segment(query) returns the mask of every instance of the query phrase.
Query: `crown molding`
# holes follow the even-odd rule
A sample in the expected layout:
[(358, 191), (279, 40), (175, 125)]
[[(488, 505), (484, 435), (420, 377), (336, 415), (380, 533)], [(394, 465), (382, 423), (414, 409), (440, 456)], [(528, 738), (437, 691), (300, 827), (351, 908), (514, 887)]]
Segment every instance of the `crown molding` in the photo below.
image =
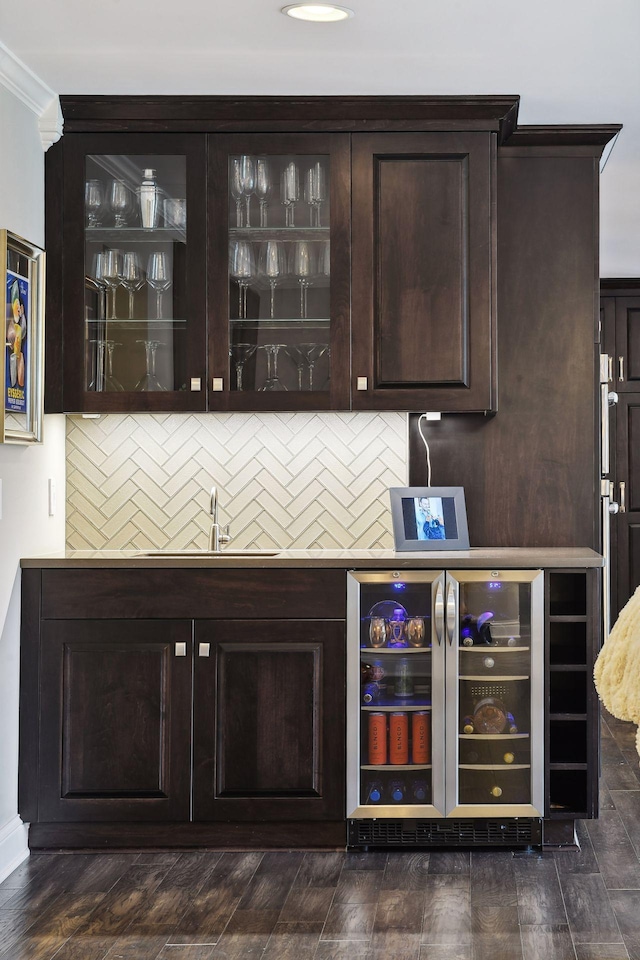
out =
[(0, 85), (25, 105), (36, 115), (44, 151), (61, 137), (63, 121), (58, 97), (52, 89), (46, 84), (0, 41)]

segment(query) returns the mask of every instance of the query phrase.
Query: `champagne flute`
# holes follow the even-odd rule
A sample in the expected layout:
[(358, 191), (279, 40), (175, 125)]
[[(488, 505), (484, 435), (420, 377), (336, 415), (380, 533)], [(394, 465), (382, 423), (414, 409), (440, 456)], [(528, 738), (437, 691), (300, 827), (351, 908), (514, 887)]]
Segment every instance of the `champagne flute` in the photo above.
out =
[(111, 306), (110, 315), (106, 319), (116, 319), (116, 291), (121, 282), (122, 276), (122, 254), (120, 250), (116, 249), (107, 249), (103, 254), (101, 266), (102, 272), (102, 280), (111, 293)]
[(323, 165), (318, 161), (307, 171), (305, 183), (305, 199), (310, 207), (310, 226), (321, 227), (320, 207), (327, 200), (327, 187), (325, 170)]
[(286, 346), (282, 344), (265, 344), (259, 348), (265, 350), (267, 358), (267, 378), (261, 390), (267, 392), (278, 391), (287, 391), (288, 388), (281, 382), (278, 376), (278, 358), (279, 350)]
[(287, 270), (285, 246), (282, 241), (271, 240), (263, 244), (260, 253), (260, 259), (259, 264), (262, 275), (268, 278), (270, 289), (270, 318), (274, 319), (275, 297), (275, 288), (278, 281), (285, 275)]
[(240, 229), (243, 225), (242, 203), (243, 197), (243, 186), (240, 161), (241, 158), (231, 157), (230, 182), (230, 193), (236, 204), (236, 227)]
[(322, 278), (330, 278), (330, 240), (325, 240), (320, 245), (320, 251), (318, 256), (317, 271), (318, 276)]
[(240, 173), (242, 185), (242, 191), (245, 198), (246, 212), (246, 227), (250, 228), (250, 200), (255, 188), (256, 178), (256, 167), (254, 158), (247, 155), (240, 156)]
[(162, 319), (162, 299), (163, 293), (172, 285), (168, 256), (166, 252), (152, 252), (149, 257), (147, 271), (147, 282), (150, 287), (156, 291), (156, 319)]
[(235, 365), (237, 389), (239, 391), (243, 391), (243, 369), (245, 364), (253, 355), (257, 349), (257, 345), (248, 343), (233, 343), (231, 349), (231, 355)]
[(124, 388), (120, 383), (113, 375), (113, 354), (115, 346), (123, 345), (112, 340), (103, 341), (107, 351), (107, 372), (104, 381), (104, 390), (114, 392), (124, 392)]
[(297, 276), (300, 287), (300, 315), (301, 319), (307, 319), (307, 294), (308, 288), (311, 284), (310, 278), (313, 274), (312, 250), (310, 242), (304, 241), (297, 241), (293, 247), (292, 267), (291, 271), (292, 275)]
[(294, 220), (295, 204), (300, 200), (300, 188), (298, 167), (294, 161), (290, 161), (282, 172), (281, 185), (281, 201), (285, 208), (285, 226), (294, 227)]
[(230, 272), (232, 277), (238, 281), (239, 293), (239, 319), (247, 319), (247, 291), (250, 281), (253, 277), (255, 272), (254, 259), (252, 245), (246, 241), (236, 241), (231, 244), (230, 259)]
[(85, 184), (85, 208), (87, 212), (88, 228), (95, 228), (101, 226), (101, 222), (98, 215), (103, 205), (104, 199), (104, 187), (102, 181), (95, 179), (88, 179)]
[(129, 191), (126, 185), (122, 180), (115, 179), (111, 181), (109, 189), (109, 206), (114, 215), (114, 227), (120, 228), (128, 226), (125, 215), (130, 208), (130, 198)]
[(166, 388), (159, 381), (155, 373), (156, 355), (157, 348), (162, 345), (160, 341), (154, 340), (137, 340), (136, 342), (144, 345), (145, 351), (146, 370), (145, 374), (138, 382), (135, 387), (135, 391), (166, 391)]
[(128, 318), (133, 319), (134, 301), (134, 295), (144, 284), (144, 279), (138, 254), (132, 251), (124, 252), (121, 284), (128, 292), (129, 301), (128, 304)]
[(272, 185), (269, 164), (266, 158), (259, 156), (256, 160), (255, 193), (259, 201), (260, 217), (260, 227), (267, 227), (267, 199), (271, 193)]

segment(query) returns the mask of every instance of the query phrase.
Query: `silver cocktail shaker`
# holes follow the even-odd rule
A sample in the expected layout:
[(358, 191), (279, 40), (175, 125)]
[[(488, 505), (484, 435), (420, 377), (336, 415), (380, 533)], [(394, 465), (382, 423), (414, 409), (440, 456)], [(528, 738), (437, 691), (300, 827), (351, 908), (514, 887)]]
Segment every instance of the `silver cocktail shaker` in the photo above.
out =
[(146, 168), (143, 173), (143, 180), (139, 190), (141, 221), (143, 228), (155, 228), (158, 224), (160, 204), (159, 188), (156, 182), (154, 169)]

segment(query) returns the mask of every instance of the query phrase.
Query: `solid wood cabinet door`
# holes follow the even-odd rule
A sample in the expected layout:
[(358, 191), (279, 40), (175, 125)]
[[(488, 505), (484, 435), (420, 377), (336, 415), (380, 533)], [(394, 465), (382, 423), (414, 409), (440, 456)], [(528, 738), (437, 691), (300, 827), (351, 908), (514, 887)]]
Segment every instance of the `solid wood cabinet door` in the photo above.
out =
[(345, 626), (343, 621), (277, 620), (269, 621), (200, 621), (196, 623), (194, 718), (194, 820), (341, 820), (344, 816), (345, 687)]
[(617, 297), (615, 301), (616, 307), (616, 326), (614, 368), (614, 383), (611, 387), (620, 393), (629, 392), (640, 392), (640, 296), (635, 297)]
[(353, 178), (353, 294), (352, 298), (353, 352), (352, 387), (354, 409), (384, 409), (452, 411), (483, 411), (496, 409), (495, 324), (495, 139), (492, 133), (353, 134)]
[[(611, 517), (611, 524), (616, 533), (615, 584), (612, 598), (613, 616), (622, 609), (640, 583), (640, 393), (622, 395), (616, 408), (616, 434), (615, 495), (622, 508), (623, 501), (625, 510)], [(624, 484), (624, 501), (621, 494), (620, 484)]]
[(191, 623), (187, 621), (74, 620), (42, 622), (41, 642), (40, 785), (38, 816), (39, 821), (189, 820), (191, 689)]

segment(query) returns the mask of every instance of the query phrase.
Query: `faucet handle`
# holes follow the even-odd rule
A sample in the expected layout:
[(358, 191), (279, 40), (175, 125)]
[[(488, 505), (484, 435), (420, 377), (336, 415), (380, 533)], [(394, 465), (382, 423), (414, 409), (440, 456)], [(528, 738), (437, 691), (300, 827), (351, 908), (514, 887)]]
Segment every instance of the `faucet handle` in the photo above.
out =
[(222, 543), (227, 543), (231, 541), (232, 537), (230, 533), (230, 525), (228, 522), (222, 529), (222, 531), (219, 536), (219, 541)]

